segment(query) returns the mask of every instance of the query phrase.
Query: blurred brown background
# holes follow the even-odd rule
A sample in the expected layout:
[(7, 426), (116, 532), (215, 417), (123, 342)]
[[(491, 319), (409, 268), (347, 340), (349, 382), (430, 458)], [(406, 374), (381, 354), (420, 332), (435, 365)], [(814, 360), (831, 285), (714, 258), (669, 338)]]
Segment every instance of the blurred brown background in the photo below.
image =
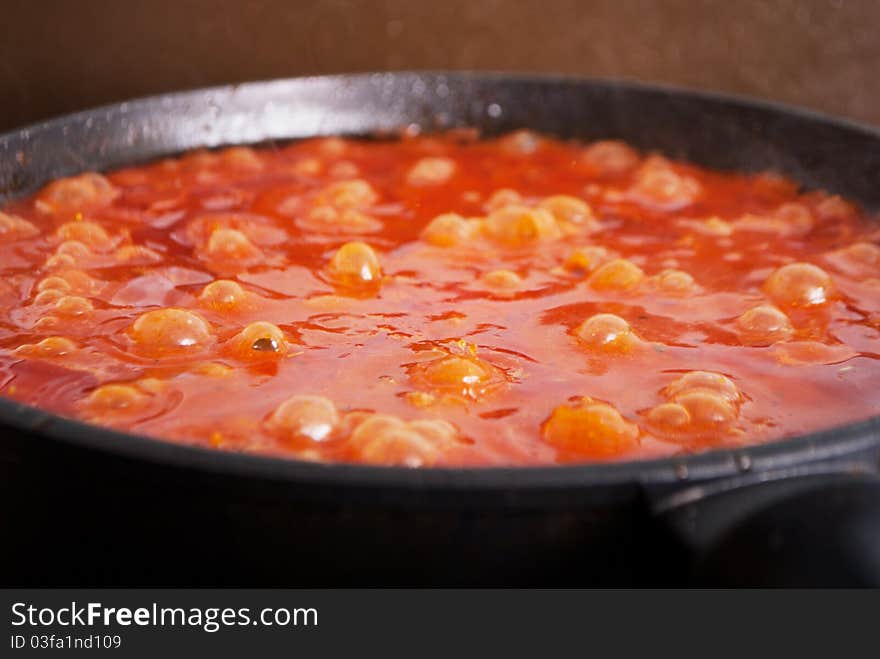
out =
[(164, 91), (245, 80), (318, 73), (412, 68), (487, 69), (624, 77), (742, 93), (806, 106), (880, 125), (880, 0), (449, 0), (434, 2), (423, 0), (241, 0), (233, 3), (203, 0), (3, 0), (0, 40), (0, 130), (101, 103)]

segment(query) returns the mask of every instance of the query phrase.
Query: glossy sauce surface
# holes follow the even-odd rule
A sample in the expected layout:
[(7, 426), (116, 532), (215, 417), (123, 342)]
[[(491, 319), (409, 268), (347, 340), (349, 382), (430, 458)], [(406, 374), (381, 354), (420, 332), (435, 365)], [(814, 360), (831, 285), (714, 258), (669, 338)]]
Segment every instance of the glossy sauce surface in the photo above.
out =
[(33, 197), (11, 203), (0, 212), (0, 394), (72, 417), (175, 442), (311, 460), (418, 466), (528, 465), (635, 459), (760, 443), (880, 414), (880, 229), (858, 206), (820, 191), (804, 191), (778, 175), (716, 172), (636, 151), (618, 141), (580, 144), (521, 132), (482, 141), (462, 134), (377, 141), (315, 139), (284, 146), (203, 151), (101, 175), (89, 173), (51, 183)]

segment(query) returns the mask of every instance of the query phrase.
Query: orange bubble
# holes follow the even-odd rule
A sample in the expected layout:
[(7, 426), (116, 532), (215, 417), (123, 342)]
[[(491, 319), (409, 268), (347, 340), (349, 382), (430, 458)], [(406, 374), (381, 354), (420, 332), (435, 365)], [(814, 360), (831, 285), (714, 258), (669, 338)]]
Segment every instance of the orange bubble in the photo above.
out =
[(737, 410), (723, 394), (713, 391), (701, 389), (686, 392), (676, 396), (675, 401), (687, 410), (691, 420), (691, 428), (698, 430), (706, 430), (728, 426), (736, 420)]
[(85, 400), (85, 406), (98, 416), (105, 415), (132, 414), (143, 410), (148, 404), (151, 396), (128, 384), (105, 384), (95, 389)]
[(761, 305), (744, 312), (737, 320), (737, 328), (741, 342), (745, 345), (754, 346), (766, 346), (776, 342), (790, 339), (794, 331), (788, 318), (782, 311), (770, 305)]
[(611, 257), (607, 249), (599, 246), (589, 246), (573, 250), (566, 259), (564, 266), (568, 271), (581, 271), (587, 273), (593, 272), (600, 266), (610, 260)]
[(644, 278), (644, 272), (636, 265), (625, 259), (614, 259), (595, 270), (588, 280), (588, 285), (592, 288), (599, 291), (635, 291)]
[(611, 176), (623, 174), (635, 168), (640, 163), (640, 157), (637, 151), (620, 141), (608, 140), (593, 142), (582, 151), (580, 161), (596, 173), (602, 176)]
[(96, 280), (81, 270), (71, 269), (67, 269), (47, 277), (39, 281), (36, 286), (36, 291), (41, 292), (52, 290), (67, 293), (90, 296), (96, 294), (100, 290), (103, 283)]
[(504, 380), (502, 374), (490, 364), (476, 357), (453, 355), (449, 355), (431, 361), (418, 364), (411, 368), (410, 376), (415, 384), (425, 386), (432, 389), (476, 399), (501, 386)]
[(585, 345), (594, 350), (610, 353), (627, 353), (633, 351), (640, 343), (639, 337), (636, 335), (627, 321), (617, 315), (606, 313), (601, 313), (590, 317), (575, 329), (575, 334)]
[(68, 292), (72, 290), (71, 284), (64, 278), (60, 276), (50, 276), (40, 281), (36, 286), (36, 290), (40, 292), (55, 291), (64, 292)]
[(485, 203), (484, 208), (488, 211), (494, 211), (508, 206), (519, 205), (523, 205), (523, 198), (517, 191), (507, 188), (503, 188), (492, 193)]
[(734, 403), (740, 400), (741, 394), (735, 383), (727, 377), (719, 373), (704, 371), (690, 371), (677, 379), (665, 388), (664, 393), (670, 400), (677, 401), (679, 396), (694, 391), (707, 391), (717, 394), (726, 401)]
[(510, 155), (514, 155), (521, 156), (533, 154), (538, 150), (544, 141), (542, 137), (533, 131), (522, 129), (507, 134), (498, 139), (499, 145), (503, 151)]
[(368, 182), (362, 179), (353, 179), (330, 184), (319, 193), (317, 199), (317, 204), (328, 204), (340, 208), (360, 208), (375, 204), (379, 200), (379, 195)]
[(406, 176), (407, 183), (415, 187), (440, 185), (450, 180), (456, 172), (456, 164), (454, 160), (444, 157), (427, 157), (419, 160), (411, 167)]
[(590, 206), (582, 200), (568, 195), (553, 195), (544, 199), (539, 203), (539, 207), (546, 209), (554, 216), (557, 221), (579, 225), (594, 229), (598, 226)]
[(243, 232), (234, 229), (220, 228), (212, 231), (206, 247), (206, 254), (211, 258), (219, 261), (240, 262), (244, 263), (262, 260), (262, 251), (251, 242)]
[(554, 409), (552, 414), (542, 427), (542, 436), (546, 442), (560, 449), (577, 453), (586, 457), (601, 458), (612, 457), (635, 449), (638, 445), (638, 426), (625, 420), (615, 408), (608, 404), (589, 401), (582, 405), (572, 406), (562, 405)]
[(455, 213), (448, 213), (437, 216), (426, 226), (421, 235), (422, 240), (430, 244), (441, 247), (448, 247), (465, 244), (471, 241), (475, 232), (475, 227), (474, 223)]
[(117, 249), (113, 254), (117, 261), (131, 265), (140, 264), (156, 263), (162, 261), (162, 255), (152, 249), (139, 245), (127, 245)]
[(75, 259), (84, 259), (93, 256), (94, 252), (85, 244), (77, 240), (66, 240), (58, 245), (55, 250), (55, 255), (69, 255)]
[(330, 274), (337, 282), (345, 286), (359, 287), (378, 284), (381, 278), (381, 266), (376, 252), (368, 245), (362, 242), (350, 242), (343, 245), (333, 256), (329, 265)]
[(491, 289), (494, 289), (500, 292), (509, 292), (514, 291), (521, 287), (523, 280), (518, 274), (510, 270), (502, 269), (486, 273), (481, 278), (482, 283)]
[(53, 305), (59, 300), (65, 296), (61, 290), (49, 288), (38, 293), (34, 298), (33, 303), (38, 306)]
[(647, 415), (648, 422), (654, 427), (663, 432), (673, 432), (686, 430), (691, 425), (691, 416), (687, 408), (678, 403), (663, 403), (651, 409)]
[(61, 225), (56, 231), (55, 236), (64, 241), (76, 241), (89, 248), (98, 251), (105, 251), (113, 247), (115, 241), (110, 236), (102, 226), (96, 222), (90, 221), (73, 221)]
[(237, 146), (224, 149), (219, 154), (221, 160), (227, 165), (240, 170), (258, 171), (263, 169), (264, 165), (260, 157), (255, 150), (249, 147), (241, 146)]
[(808, 263), (792, 263), (779, 268), (767, 279), (764, 286), (767, 293), (777, 304), (794, 307), (809, 307), (825, 304), (831, 296), (833, 291), (833, 284), (829, 275), (819, 267)]
[(42, 190), (38, 196), (35, 205), (38, 210), (45, 213), (72, 212), (80, 211), (107, 205), (113, 201), (119, 194), (119, 190), (104, 176), (93, 172), (88, 172), (76, 176), (57, 180), (51, 183)]
[(231, 345), (236, 356), (242, 359), (250, 361), (261, 361), (278, 359), (286, 355), (289, 348), (287, 340), (282, 330), (272, 323), (261, 321), (250, 324), (231, 340)]
[(138, 317), (131, 328), (130, 335), (142, 352), (156, 356), (162, 356), (168, 354), (179, 354), (202, 350), (214, 341), (210, 326), (198, 315), (186, 309), (167, 308), (147, 312)]
[(690, 274), (684, 271), (675, 269), (668, 269), (659, 273), (653, 278), (656, 287), (661, 293), (676, 297), (684, 297), (693, 293), (697, 287), (695, 280)]
[(500, 243), (510, 246), (522, 246), (532, 244), (538, 241), (558, 239), (562, 234), (556, 220), (550, 212), (541, 208), (530, 208), (523, 206), (508, 206), (492, 212), (486, 219), (483, 226), (486, 233), (490, 238)]
[(697, 200), (701, 192), (701, 187), (698, 181), (686, 175), (679, 173), (665, 158), (653, 156), (645, 161), (636, 172), (631, 194), (635, 199), (647, 205), (669, 210), (686, 206)]
[(86, 298), (78, 296), (67, 295), (60, 298), (55, 302), (54, 307), (55, 312), (64, 316), (73, 317), (82, 316), (91, 313), (94, 309), (92, 303)]
[(199, 297), (201, 304), (209, 308), (219, 311), (232, 311), (241, 308), (247, 301), (248, 295), (244, 289), (236, 282), (229, 280), (217, 280), (205, 286)]
[(76, 343), (68, 338), (57, 336), (52, 336), (44, 339), (35, 344), (25, 344), (19, 347), (15, 350), (16, 354), (45, 358), (54, 358), (66, 356), (76, 351), (78, 347)]
[(456, 444), (457, 432), (454, 427), (446, 421), (440, 420), (406, 422), (397, 417), (383, 414), (375, 414), (369, 416), (356, 427), (348, 443), (359, 460), (368, 464), (413, 467), (430, 466), (436, 464), (444, 452)]
[(326, 397), (310, 395), (297, 395), (289, 398), (280, 404), (264, 424), (269, 433), (287, 442), (300, 443), (322, 442), (331, 438), (340, 424), (340, 416), (333, 402)]

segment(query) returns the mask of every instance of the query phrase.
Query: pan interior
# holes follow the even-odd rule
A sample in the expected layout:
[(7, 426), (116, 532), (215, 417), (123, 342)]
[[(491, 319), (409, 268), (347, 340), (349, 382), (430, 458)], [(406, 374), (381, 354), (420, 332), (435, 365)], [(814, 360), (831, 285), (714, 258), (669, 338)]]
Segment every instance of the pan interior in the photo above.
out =
[(540, 78), (402, 73), (290, 80), (197, 91), (126, 103), (56, 120), (0, 137), (0, 190), (6, 199), (30, 193), (47, 180), (86, 170), (104, 170), (198, 147), (295, 139), (319, 135), (387, 135), (413, 125), (426, 132), (469, 126), (489, 136), (524, 127), (552, 135), (582, 139), (619, 138), (637, 146), (714, 168), (745, 171), (777, 170), (809, 187), (821, 187), (857, 200), (872, 209), (880, 205), (880, 187), (875, 175), (880, 169), (880, 139), (869, 130), (795, 111), (707, 95), (619, 83)]

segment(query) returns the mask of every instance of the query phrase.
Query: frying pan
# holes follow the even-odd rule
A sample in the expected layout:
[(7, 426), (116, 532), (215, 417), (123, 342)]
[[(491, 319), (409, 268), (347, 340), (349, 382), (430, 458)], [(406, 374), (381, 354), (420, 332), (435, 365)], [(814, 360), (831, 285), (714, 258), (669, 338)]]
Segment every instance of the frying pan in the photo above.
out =
[[(314, 464), (181, 446), (87, 425), (0, 398), (0, 519), (4, 528), (0, 565), (3, 585), (174, 585), (625, 585), (644, 584), (880, 585), (880, 417), (759, 446), (646, 461), (557, 467), (425, 470)], [(563, 137), (586, 140), (615, 138), (709, 167), (747, 171), (774, 169), (802, 183), (854, 198), (870, 209), (880, 208), (880, 131), (799, 110), (735, 98), (625, 82), (493, 74), (403, 72), (290, 79), (192, 91), (122, 103), (67, 116), (0, 136), (0, 193), (5, 199), (27, 194), (51, 178), (140, 162), (193, 148), (340, 134), (379, 135), (415, 125), (426, 132), (470, 125), (489, 135), (522, 127)]]

